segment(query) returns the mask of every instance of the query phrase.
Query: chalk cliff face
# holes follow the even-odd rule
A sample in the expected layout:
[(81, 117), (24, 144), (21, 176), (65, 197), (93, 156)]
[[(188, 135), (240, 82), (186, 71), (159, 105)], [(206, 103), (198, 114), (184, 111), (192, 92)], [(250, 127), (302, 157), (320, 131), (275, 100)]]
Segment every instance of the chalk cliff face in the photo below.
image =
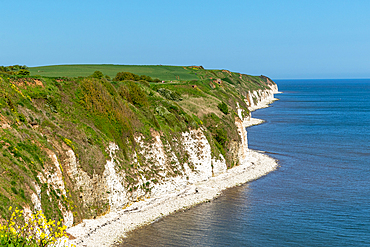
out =
[[(203, 181), (226, 172), (227, 166), (222, 153), (217, 157), (212, 157), (211, 147), (204, 133), (203, 127), (184, 132), (177, 141), (188, 155), (186, 162), (181, 164), (168, 143), (163, 143), (159, 132), (152, 131), (153, 143), (144, 142), (144, 136), (139, 135), (135, 137), (138, 145), (136, 151), (133, 165), (141, 175), (134, 187), (139, 188), (134, 191), (130, 191), (125, 180), (126, 173), (120, 169), (120, 160), (115, 156), (119, 148), (116, 144), (110, 143), (106, 150), (110, 157), (106, 160), (104, 172), (100, 175), (89, 176), (80, 166), (75, 153), (69, 146), (63, 144), (64, 156), (63, 165), (73, 184), (80, 192), (80, 199), (86, 208), (98, 204), (109, 204), (110, 210), (122, 208), (128, 205), (132, 202), (150, 197), (155, 197), (180, 191), (188, 185)], [(243, 109), (237, 108), (239, 117), (234, 117), (240, 139), (235, 150), (238, 160), (237, 164), (249, 164), (249, 154), (246, 128), (251, 115), (244, 116)], [(61, 165), (55, 155), (49, 150), (49, 154), (53, 161), (56, 171), (52, 176), (47, 172), (40, 176), (41, 181), (47, 183), (65, 195), (66, 191), (61, 173)], [(273, 101), (273, 96), (277, 91), (277, 86), (270, 90), (249, 92), (250, 97), (256, 98), (257, 104), (250, 103), (251, 110), (263, 106)], [(71, 226), (73, 222), (73, 216), (72, 212), (59, 205), (67, 226)], [(41, 208), (40, 194), (33, 194), (33, 201), (35, 208)], [(151, 162), (151, 169), (142, 168), (141, 162)], [(145, 161), (138, 161), (137, 155), (147, 158)], [(154, 169), (159, 174), (151, 174)]]
[(66, 225), (71, 226), (85, 219), (97, 217), (111, 211), (129, 206), (133, 202), (180, 192), (185, 188), (227, 172), (229, 168), (242, 164), (248, 165), (251, 159), (248, 144), (246, 128), (250, 123), (250, 112), (265, 106), (272, 101), (278, 87), (269, 78), (262, 76), (251, 76), (227, 71), (205, 70), (199, 67), (185, 67), (186, 72), (198, 76), (200, 80), (180, 81), (173, 83), (151, 83), (143, 81), (114, 81), (90, 78), (26, 78), (0, 74), (0, 152), (0, 185), (0, 215), (6, 215), (8, 206), (23, 208), (26, 216), (35, 210), (42, 210), (49, 219), (59, 220), (63, 218)]
[(267, 107), (268, 103), (274, 100), (274, 94), (278, 93), (278, 88), (276, 84), (271, 84), (270, 87), (272, 89), (266, 90), (259, 90), (250, 92), (249, 90), (247, 98), (245, 101), (249, 106), (249, 110), (251, 111), (262, 108)]

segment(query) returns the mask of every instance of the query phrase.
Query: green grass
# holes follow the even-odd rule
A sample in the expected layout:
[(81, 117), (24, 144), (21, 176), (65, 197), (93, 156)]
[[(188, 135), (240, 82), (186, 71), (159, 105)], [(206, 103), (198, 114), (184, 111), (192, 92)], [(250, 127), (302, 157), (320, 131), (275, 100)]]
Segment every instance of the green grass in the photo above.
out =
[(39, 75), (49, 77), (76, 77), (83, 76), (83, 77), (91, 75), (96, 71), (101, 71), (104, 75), (108, 75), (112, 78), (115, 77), (118, 72), (129, 72), (140, 75), (145, 75), (163, 80), (196, 80), (199, 78), (194, 74), (180, 66), (172, 66), (150, 65), (109, 65), (111, 64), (96, 65), (90, 64), (92, 65), (55, 65), (51, 66), (31, 67), (29, 69), (32, 75)]

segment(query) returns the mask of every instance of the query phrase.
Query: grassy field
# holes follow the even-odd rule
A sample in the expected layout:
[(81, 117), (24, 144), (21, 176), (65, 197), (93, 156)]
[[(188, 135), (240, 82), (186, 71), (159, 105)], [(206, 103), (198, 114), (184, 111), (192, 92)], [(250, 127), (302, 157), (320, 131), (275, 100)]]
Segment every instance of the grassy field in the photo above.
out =
[(129, 72), (140, 75), (147, 75), (153, 78), (157, 78), (163, 80), (195, 80), (199, 79), (194, 73), (190, 73), (190, 70), (184, 69), (184, 67), (178, 66), (145, 65), (116, 65), (104, 64), (102, 65), (56, 65), (52, 66), (30, 67), (29, 69), (32, 75), (38, 75), (50, 77), (76, 77), (83, 76), (83, 77), (91, 75), (95, 71), (101, 71), (104, 75), (108, 75), (112, 78), (115, 77), (118, 72)]

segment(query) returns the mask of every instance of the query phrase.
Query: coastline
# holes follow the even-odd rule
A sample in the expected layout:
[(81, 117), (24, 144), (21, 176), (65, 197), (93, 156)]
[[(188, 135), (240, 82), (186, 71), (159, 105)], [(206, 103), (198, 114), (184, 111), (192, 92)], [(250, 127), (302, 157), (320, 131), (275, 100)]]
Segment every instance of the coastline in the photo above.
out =
[[(118, 210), (99, 217), (96, 219), (86, 219), (81, 223), (66, 230), (71, 235), (76, 238), (68, 242), (80, 246), (110, 246), (117, 243), (126, 233), (145, 225), (152, 223), (160, 218), (191, 207), (198, 204), (212, 200), (221, 195), (223, 190), (250, 182), (262, 177), (277, 169), (278, 165), (276, 160), (255, 150), (248, 149), (250, 159), (248, 163), (236, 166), (219, 175), (195, 184), (189, 184), (185, 189), (158, 197), (148, 198), (143, 201), (135, 202), (125, 209)], [(245, 127), (261, 124), (263, 120), (251, 118), (243, 123)], [(277, 99), (272, 99), (249, 110), (252, 111), (267, 107), (271, 103)]]

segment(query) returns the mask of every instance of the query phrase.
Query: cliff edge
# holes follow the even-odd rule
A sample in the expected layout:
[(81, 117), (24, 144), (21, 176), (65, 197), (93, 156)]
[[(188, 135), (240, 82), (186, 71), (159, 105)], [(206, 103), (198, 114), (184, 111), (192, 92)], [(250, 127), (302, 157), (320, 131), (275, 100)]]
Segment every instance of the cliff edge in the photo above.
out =
[[(83, 245), (87, 241), (95, 241), (92, 236), (101, 229), (111, 229), (113, 223), (118, 224), (121, 218), (129, 212), (142, 212), (157, 205), (166, 205), (164, 201), (176, 204), (159, 211), (162, 215), (147, 213), (139, 219), (144, 219), (130, 225), (126, 231), (172, 212), (215, 197), (224, 189), (255, 179), (276, 168), (276, 163), (271, 159), (248, 149), (246, 127), (253, 122), (250, 112), (271, 103), (278, 86), (270, 79), (264, 76), (251, 76), (224, 70), (207, 70), (197, 66), (178, 67), (198, 80), (178, 80), (174, 81), (152, 80), (151, 76), (132, 77), (132, 79), (105, 76), (71, 77), (52, 77), (6, 74), (0, 74), (0, 144), (2, 149), (0, 177), (0, 213), (5, 220), (8, 206), (23, 208), (25, 214), (41, 209), (48, 219), (62, 219), (75, 243)], [(123, 232), (116, 232), (114, 238), (118, 237)], [(108, 242), (98, 244), (111, 244), (111, 237)], [(244, 174), (238, 180), (238, 174)]]

